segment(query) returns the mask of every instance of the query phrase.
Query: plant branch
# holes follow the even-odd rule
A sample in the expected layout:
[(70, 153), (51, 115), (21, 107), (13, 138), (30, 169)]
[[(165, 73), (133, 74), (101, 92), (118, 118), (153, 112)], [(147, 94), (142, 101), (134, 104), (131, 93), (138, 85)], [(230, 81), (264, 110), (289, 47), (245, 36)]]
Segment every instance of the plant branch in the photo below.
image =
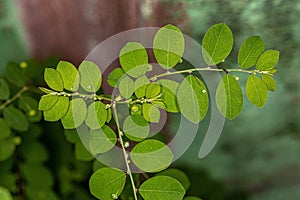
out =
[(138, 200), (137, 195), (137, 191), (132, 173), (129, 165), (130, 161), (128, 158), (128, 154), (127, 154), (124, 142), (122, 136), (123, 138), (123, 132), (121, 131), (119, 122), (117, 112), (116, 106), (116, 102), (113, 102), (113, 109), (115, 117), (115, 121), (117, 126), (117, 129), (119, 137), (119, 141), (121, 145), (125, 162), (127, 170), (127, 174), (129, 175), (131, 182), (134, 196), (135, 200)]
[(7, 107), (7, 106), (15, 101), (20, 98), (22, 94), (28, 90), (28, 88), (29, 87), (25, 86), (17, 92), (12, 98), (7, 100), (0, 106), (0, 110), (2, 110)]

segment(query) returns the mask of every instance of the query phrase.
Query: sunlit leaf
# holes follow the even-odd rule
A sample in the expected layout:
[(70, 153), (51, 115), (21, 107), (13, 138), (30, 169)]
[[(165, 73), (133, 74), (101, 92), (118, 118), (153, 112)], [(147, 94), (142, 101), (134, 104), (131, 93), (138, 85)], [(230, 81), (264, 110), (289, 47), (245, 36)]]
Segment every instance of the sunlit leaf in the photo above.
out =
[(136, 114), (137, 115), (130, 115), (124, 120), (123, 125), (123, 130), (126, 136), (127, 137), (132, 140), (136, 141), (140, 141), (146, 138), (148, 135), (150, 131), (148, 122), (140, 115)]
[(58, 96), (50, 94), (46, 94), (48, 95), (43, 95), (40, 100), (39, 103), (39, 110), (40, 110), (44, 111), (49, 110), (56, 104), (58, 100)]
[(103, 126), (102, 128), (96, 130), (92, 130), (90, 131), (91, 137), (89, 141), (89, 145), (91, 152), (95, 155), (97, 154), (106, 152), (113, 148), (116, 143), (116, 135), (115, 133), (111, 128), (107, 126)]
[(57, 91), (63, 91), (64, 87), (63, 79), (62, 78), (60, 74), (57, 70), (50, 68), (46, 68), (44, 73), (44, 77), (45, 81), (50, 88)]
[(134, 89), (136, 97), (141, 98), (145, 96), (146, 94), (147, 85), (151, 82), (149, 80), (146, 76), (142, 76), (140, 77), (135, 81), (134, 85)]
[(263, 107), (265, 104), (267, 100), (268, 96), (268, 91), (267, 87), (263, 81), (259, 78), (253, 75), (250, 75), (247, 82), (246, 87), (246, 93), (248, 98), (251, 103), (259, 107)]
[(100, 70), (98, 66), (94, 63), (90, 61), (84, 60), (80, 65), (78, 70), (80, 75), (80, 84), (82, 88), (88, 92), (97, 92), (100, 88), (102, 81), (102, 75)]
[[(161, 95), (160, 100), (161, 98), (162, 102), (152, 102), (162, 108), (164, 108), (165, 107), (166, 111), (171, 112), (179, 112), (179, 111), (176, 94), (177, 89), (179, 85), (177, 82), (170, 80), (166, 79), (162, 79), (157, 82), (161, 84)], [(163, 103), (163, 105), (159, 105), (162, 103)], [(164, 104), (164, 107), (163, 106)]]
[(0, 199), (3, 200), (13, 200), (13, 199), (8, 189), (1, 187), (0, 188)]
[(72, 91), (77, 91), (79, 86), (79, 83), (80, 79), (79, 74), (77, 70), (73, 64), (69, 62), (64, 61), (60, 61), (58, 64), (57, 69), (61, 76), (64, 84), (64, 88), (67, 90)]
[(262, 54), (261, 54), (257, 61), (256, 66), (257, 69), (260, 70), (266, 70), (270, 69), (276, 65), (278, 63), (279, 59), (279, 51), (275, 50), (267, 50)]
[(159, 122), (160, 118), (160, 111), (155, 105), (149, 104), (143, 104), (142, 108), (142, 112), (145, 119), (150, 122), (157, 123)]
[(121, 94), (124, 98), (129, 99), (132, 95), (134, 91), (134, 81), (130, 78), (127, 76), (123, 78), (120, 82), (119, 86), (119, 90)]
[(161, 87), (160, 84), (156, 83), (152, 83), (148, 85), (146, 91), (146, 98), (153, 98), (159, 95), (161, 91)]
[(119, 68), (117, 68), (113, 70), (107, 77), (107, 82), (110, 86), (115, 87), (119, 86), (118, 85), (118, 83), (125, 73), (123, 69)]
[(70, 101), (69, 107), (67, 112), (65, 116), (63, 117), (61, 121), (65, 129), (71, 129), (76, 128), (82, 124), (86, 118), (87, 110), (86, 104), (84, 100), (80, 98), (76, 99), (74, 99)]
[(60, 96), (59, 96), (57, 101), (53, 107), (49, 110), (44, 111), (44, 119), (47, 121), (57, 121), (62, 118), (64, 117), (68, 110), (69, 106), (69, 101), (68, 97)]
[(269, 91), (275, 92), (276, 90), (276, 82), (273, 77), (266, 75), (262, 75), (262, 79), (263, 81), (266, 85)]
[(168, 169), (167, 169), (157, 174), (156, 176), (160, 176), (162, 175), (171, 177), (175, 179), (181, 183), (181, 185), (186, 189), (184, 190), (188, 190), (188, 189), (191, 185), (191, 184), (188, 177), (187, 176), (184, 172), (178, 169), (172, 168)]
[(92, 129), (98, 129), (102, 127), (105, 123), (107, 119), (107, 114), (106, 107), (102, 102), (98, 101), (96, 102), (95, 102), (90, 105), (89, 105), (87, 113), (87, 117), (85, 121), (86, 125)]

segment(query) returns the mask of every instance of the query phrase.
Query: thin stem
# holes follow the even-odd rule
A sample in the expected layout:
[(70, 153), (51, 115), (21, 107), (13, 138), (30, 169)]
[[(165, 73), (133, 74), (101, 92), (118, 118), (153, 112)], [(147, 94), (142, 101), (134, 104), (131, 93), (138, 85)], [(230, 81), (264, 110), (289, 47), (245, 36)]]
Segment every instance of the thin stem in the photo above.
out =
[(6, 102), (5, 102), (0, 106), (0, 110), (2, 110), (7, 107), (7, 106), (15, 101), (20, 98), (22, 94), (28, 90), (28, 88), (29, 87), (25, 86), (17, 92), (11, 99), (6, 100)]
[(49, 92), (50, 94), (60, 96), (75, 97), (88, 98), (86, 99), (100, 100), (98, 101), (105, 100), (111, 102), (112, 102), (112, 99), (108, 97), (103, 95), (89, 94), (83, 94), (76, 92), (74, 93), (60, 92), (53, 91), (49, 90), (52, 92)]
[(121, 131), (119, 122), (117, 112), (116, 106), (116, 102), (113, 102), (113, 109), (115, 117), (115, 119), (117, 127), (119, 137), (119, 141), (121, 145), (125, 162), (127, 170), (127, 174), (129, 175), (131, 182), (134, 196), (135, 200), (138, 200), (136, 192), (138, 192), (137, 191), (134, 180), (129, 164), (130, 160), (128, 159), (128, 155), (126, 151), (126, 150), (122, 136), (123, 136), (123, 132)]
[[(216, 69), (209, 67), (205, 67), (207, 68), (196, 68), (184, 70), (176, 71), (172, 72), (168, 72), (153, 76), (148, 80), (154, 81), (159, 78), (167, 76), (176, 75), (176, 74), (191, 73), (197, 71), (209, 71), (220, 72), (224, 72), (224, 69)], [(235, 69), (226, 69), (226, 72), (238, 72), (256, 74), (256, 73), (261, 74), (265, 74), (273, 76), (272, 75), (272, 74), (266, 71), (255, 70), (251, 70)]]

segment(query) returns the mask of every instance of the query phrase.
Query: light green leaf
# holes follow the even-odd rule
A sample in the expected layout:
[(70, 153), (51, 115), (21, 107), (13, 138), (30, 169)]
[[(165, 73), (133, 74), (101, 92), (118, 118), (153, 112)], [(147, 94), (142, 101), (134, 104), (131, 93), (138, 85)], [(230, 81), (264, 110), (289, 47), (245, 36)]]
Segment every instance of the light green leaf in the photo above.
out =
[(217, 106), (220, 112), (226, 117), (231, 120), (235, 118), (241, 113), (243, 105), (243, 97), (242, 90), (240, 85), (236, 79), (235, 76), (227, 74), (223, 78), (220, 82), (217, 88), (216, 95), (216, 100)]
[(104, 200), (110, 200), (117, 199), (117, 198), (122, 192), (124, 188), (126, 180), (126, 174), (122, 171), (118, 169), (110, 168), (106, 167), (98, 170), (91, 176), (89, 183), (90, 190), (92, 195), (99, 199)]
[(9, 63), (8, 63), (5, 70), (5, 74), (4, 74), (7, 80), (13, 84), (18, 85), (16, 86), (20, 87), (24, 86), (25, 82), (26, 81), (25, 76), (22, 70), (17, 63), (13, 63), (11, 62)]
[(125, 73), (123, 69), (119, 68), (117, 68), (113, 70), (107, 77), (107, 82), (110, 86), (115, 87), (117, 87), (120, 79), (122, 78)]
[(53, 91), (49, 89), (42, 87), (38, 87), (39, 89), (40, 90), (45, 93), (48, 94), (53, 93)]
[(157, 140), (152, 139), (148, 139), (137, 144), (132, 150), (130, 154), (132, 160), (135, 165), (140, 169), (146, 172), (156, 172), (161, 171), (165, 169), (171, 164), (173, 157), (173, 155), (171, 151), (168, 146), (161, 142)]
[(261, 54), (257, 61), (256, 66), (257, 69), (260, 70), (266, 70), (270, 69), (276, 65), (278, 63), (279, 59), (279, 51), (275, 50), (267, 50), (262, 54)]
[(45, 81), (50, 88), (57, 91), (63, 91), (64, 87), (63, 79), (62, 78), (59, 72), (54, 69), (50, 68), (46, 68), (44, 73), (44, 77)]
[(77, 91), (79, 86), (80, 79), (79, 74), (76, 68), (72, 63), (64, 61), (60, 61), (58, 64), (57, 69), (61, 76), (64, 84), (64, 88), (67, 90), (72, 91)]
[(106, 107), (102, 102), (98, 101), (96, 102), (95, 102), (90, 105), (89, 105), (87, 113), (87, 117), (85, 121), (86, 125), (92, 129), (98, 129), (102, 127), (105, 123), (107, 118), (107, 114)]
[(44, 111), (49, 110), (56, 104), (58, 100), (58, 96), (50, 94), (46, 94), (48, 95), (43, 95), (40, 100), (39, 103), (39, 110), (40, 110)]
[(246, 94), (250, 102), (255, 105), (259, 107), (263, 107), (265, 104), (267, 100), (268, 96), (268, 90), (264, 82), (259, 78), (253, 75), (250, 75), (247, 82), (246, 87)]
[[(176, 94), (177, 89), (179, 85), (177, 82), (170, 80), (166, 79), (157, 80), (159, 81), (157, 82), (161, 84), (161, 95), (160, 99), (165, 106), (166, 111), (171, 112), (179, 112), (179, 111)], [(161, 102), (152, 102), (155, 104), (163, 108), (161, 104)]]
[(180, 62), (182, 55), (183, 57), (184, 49), (184, 38), (182, 32), (177, 27), (170, 24), (159, 29), (155, 36), (153, 45), (154, 53), (156, 59), (159, 65), (164, 68), (167, 69), (173, 68), (178, 62)]
[(264, 49), (264, 43), (262, 38), (258, 36), (251, 36), (244, 41), (239, 51), (238, 56), (238, 61), (239, 65), (242, 69), (246, 69), (252, 67), (256, 64), (258, 57), (263, 53)]
[(12, 139), (10, 138), (4, 140), (0, 140), (0, 162), (6, 160), (12, 156), (14, 154), (15, 150), (15, 145)]
[(175, 179), (167, 176), (157, 176), (147, 180), (140, 186), (139, 191), (144, 200), (161, 200), (159, 199), (168, 200), (182, 200), (185, 194), (185, 190), (181, 184)]
[(124, 98), (129, 99), (132, 95), (134, 91), (134, 81), (130, 78), (127, 76), (121, 80), (119, 85), (119, 89), (120, 93)]
[(152, 83), (148, 85), (146, 91), (146, 98), (153, 98), (159, 95), (161, 91), (161, 87), (160, 84), (156, 83)]
[(137, 79), (134, 84), (134, 88), (135, 94), (137, 98), (141, 98), (145, 96), (146, 94), (147, 85), (151, 82), (149, 80), (145, 75), (143, 76), (142, 76)]
[(160, 118), (160, 111), (155, 105), (149, 104), (143, 104), (142, 108), (142, 112), (145, 119), (150, 122), (157, 123), (159, 122)]
[(123, 130), (126, 136), (127, 137), (132, 140), (135, 141), (140, 141), (146, 138), (148, 135), (150, 131), (149, 125), (148, 122), (140, 115), (136, 114), (134, 115), (130, 115), (124, 120), (123, 125)]
[(0, 118), (0, 131), (1, 129), (0, 134), (0, 139), (3, 139), (9, 137), (11, 134), (11, 130), (7, 123), (6, 122), (3, 118)]
[(189, 197), (185, 197), (184, 200), (203, 200), (201, 198), (193, 196), (187, 196)]
[(192, 75), (188, 75), (182, 82), (179, 86), (177, 92), (178, 103), (181, 113), (190, 121), (194, 123), (199, 123), (205, 116), (208, 110), (208, 104), (209, 106), (208, 97), (208, 93), (204, 84), (200, 79)]
[(167, 169), (157, 174), (156, 176), (168, 176), (173, 178), (180, 182), (183, 187), (184, 187), (186, 191), (188, 190), (191, 184), (188, 177), (187, 176), (184, 172), (178, 169), (172, 168), (168, 169)]
[(29, 127), (29, 124), (27, 119), (24, 114), (20, 110), (13, 107), (6, 107), (8, 108), (4, 109), (3, 114), (5, 120), (8, 125), (13, 129), (19, 131), (27, 131)]
[[(65, 116), (62, 119), (62, 124), (65, 129), (71, 129), (76, 128), (81, 125), (84, 121), (86, 117), (87, 113), (87, 110), (86, 103), (83, 99), (79, 98), (78, 99), (74, 99), (70, 101), (69, 107), (67, 112)], [(105, 118), (106, 120), (106, 117)]]
[(81, 141), (75, 143), (75, 155), (76, 159), (80, 161), (84, 161), (89, 162), (87, 161), (92, 161), (94, 158), (86, 148)]
[(91, 152), (95, 155), (100, 153), (104, 153), (112, 149), (116, 143), (116, 135), (114, 131), (108, 126), (107, 127), (106, 125), (101, 128), (96, 130), (92, 130), (90, 131), (91, 137), (89, 141), (89, 145)]
[(129, 75), (135, 78), (137, 78), (143, 75), (147, 72), (149, 67), (148, 64), (148, 57), (147, 52), (143, 45), (139, 43), (135, 42), (129, 42), (121, 49), (119, 57), (120, 63), (124, 71)]
[(209, 66), (213, 66), (218, 64), (224, 61), (230, 53), (232, 49), (233, 43), (233, 36), (231, 31), (229, 27), (224, 23), (220, 23), (213, 26), (207, 31), (203, 39), (202, 44), (202, 54), (205, 61)]
[(267, 87), (269, 91), (275, 92), (276, 90), (276, 82), (273, 77), (266, 75), (262, 75), (262, 79), (265, 84)]
[(57, 121), (62, 118), (64, 117), (68, 110), (69, 106), (69, 101), (68, 97), (60, 96), (59, 96), (57, 101), (53, 107), (49, 110), (44, 111), (44, 117), (45, 121)]
[(0, 100), (5, 100), (9, 98), (10, 96), (10, 90), (9, 86), (5, 80), (4, 79), (0, 79)]
[(94, 63), (90, 61), (84, 60), (80, 65), (78, 70), (80, 75), (80, 84), (82, 88), (88, 92), (97, 92), (100, 88), (102, 81), (102, 75), (100, 70), (98, 66)]
[(107, 110), (107, 114), (106, 123), (109, 123), (111, 121), (112, 117), (112, 112), (111, 108), (108, 108)]
[(0, 199), (3, 200), (13, 200), (13, 199), (8, 189), (1, 187), (0, 188)]

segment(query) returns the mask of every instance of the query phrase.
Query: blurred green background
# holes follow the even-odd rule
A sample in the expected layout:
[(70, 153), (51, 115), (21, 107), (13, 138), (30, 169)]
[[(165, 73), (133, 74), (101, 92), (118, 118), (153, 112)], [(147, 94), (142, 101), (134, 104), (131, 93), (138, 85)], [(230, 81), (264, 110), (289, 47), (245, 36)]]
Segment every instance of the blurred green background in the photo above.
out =
[[(276, 93), (271, 94), (266, 106), (262, 109), (254, 107), (246, 100), (241, 116), (233, 121), (227, 121), (220, 140), (212, 152), (204, 159), (198, 159), (198, 152), (208, 121), (203, 122), (200, 127), (198, 137), (188, 151), (174, 164), (185, 171), (191, 177), (192, 187), (188, 193), (201, 196), (206, 200), (221, 200), (225, 199), (238, 200), (246, 199), (257, 200), (296, 200), (300, 198), (300, 69), (300, 0), (156, 0), (110, 1), (98, 0), (81, 1), (77, 0), (59, 1), (30, 0), (26, 1), (16, 0), (0, 0), (0, 73), (8, 61), (19, 62), (30, 59), (42, 60), (54, 55), (76, 63), (80, 62), (91, 49), (106, 38), (123, 30), (141, 26), (159, 26), (169, 23), (177, 24), (184, 32), (200, 42), (206, 30), (215, 23), (224, 22), (230, 26), (234, 34), (235, 40), (234, 51), (226, 62), (226, 66), (237, 67), (236, 56), (240, 45), (249, 35), (261, 35), (266, 43), (266, 47), (280, 50), (281, 57), (276, 78), (278, 88)], [(64, 194), (61, 199), (89, 199), (87, 191), (79, 183), (86, 183), (90, 172), (90, 163), (77, 162), (72, 156), (72, 146), (64, 140), (63, 134), (58, 124), (51, 125), (45, 124), (47, 132), (42, 139), (47, 146), (50, 157), (49, 165), (59, 186), (54, 189)], [(172, 123), (170, 128), (172, 132)]]

